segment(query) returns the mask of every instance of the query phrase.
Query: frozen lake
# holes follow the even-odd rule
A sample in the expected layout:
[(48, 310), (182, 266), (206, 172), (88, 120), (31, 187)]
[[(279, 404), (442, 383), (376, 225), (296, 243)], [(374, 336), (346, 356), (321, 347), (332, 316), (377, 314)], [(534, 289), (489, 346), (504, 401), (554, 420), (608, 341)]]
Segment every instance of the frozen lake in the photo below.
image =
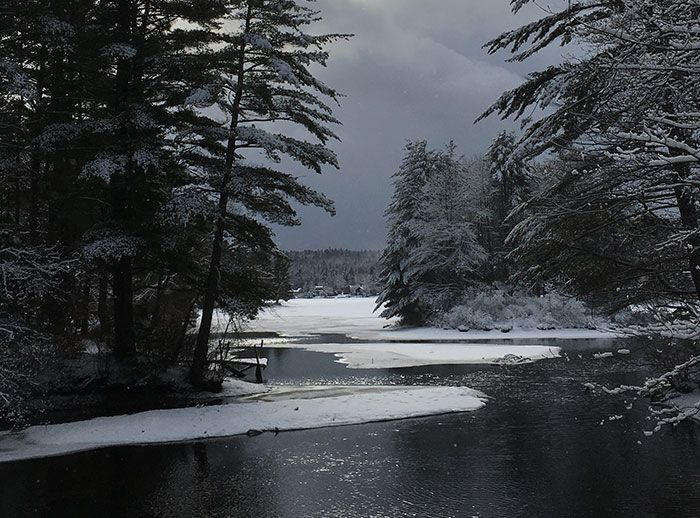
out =
[[(582, 385), (589, 381), (611, 384), (639, 382), (645, 375), (643, 353), (636, 344), (620, 339), (550, 340), (543, 341), (549, 347), (562, 347), (562, 356), (522, 365), (426, 365), (398, 368), (347, 368), (332, 354), (289, 347), (266, 349), (269, 364), (265, 377), (277, 384), (402, 385), (467, 386), (493, 397), (476, 412), (389, 422), (157, 446), (118, 447), (58, 457), (0, 464), (0, 516), (55, 516), (368, 517), (426, 516), (435, 517), (556, 517), (563, 516), (700, 517), (700, 427), (689, 422), (647, 438), (642, 433), (650, 427), (645, 403), (639, 401), (628, 411), (624, 399), (587, 394)], [(593, 352), (629, 347), (633, 355), (594, 359)], [(304, 339), (308, 342), (346, 344), (347, 339), (337, 335)]]

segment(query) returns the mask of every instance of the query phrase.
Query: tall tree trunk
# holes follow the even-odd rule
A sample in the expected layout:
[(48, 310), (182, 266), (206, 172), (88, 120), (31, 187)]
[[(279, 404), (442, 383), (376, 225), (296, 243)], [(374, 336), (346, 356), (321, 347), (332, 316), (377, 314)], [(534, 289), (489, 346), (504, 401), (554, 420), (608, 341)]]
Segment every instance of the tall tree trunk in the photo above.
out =
[(123, 359), (135, 356), (136, 352), (133, 307), (132, 262), (131, 257), (122, 257), (121, 259), (113, 261), (112, 268), (114, 303), (114, 339), (113, 352), (117, 358)]
[[(237, 88), (232, 109), (225, 166), (222, 182), (218, 207), (218, 215), (212, 247), (212, 251), (204, 293), (202, 305), (202, 314), (189, 377), (192, 384), (201, 386), (204, 382), (207, 365), (211, 327), (219, 286), (221, 261), (223, 252), (225, 229), (229, 196), (228, 190), (232, 175), (236, 152), (236, 131), (240, 117), (240, 108), (244, 89), (246, 38), (242, 37), (239, 49), (239, 63), (237, 73)], [(252, 2), (249, 0), (245, 23), (244, 36), (250, 31), (252, 12)]]
[(163, 273), (159, 271), (159, 276), (156, 291), (156, 295), (151, 314), (151, 318), (149, 324), (148, 331), (146, 334), (149, 338), (149, 340), (152, 339), (158, 325), (159, 325), (161, 317), (161, 310), (163, 294), (164, 291), (163, 286), (165, 282)]
[(19, 151), (16, 154), (15, 164), (16, 162), (16, 169), (18, 172), (15, 181), (15, 189), (14, 222), (17, 229), (21, 228), (21, 219), (22, 197), (22, 184), (20, 175), (18, 171), (22, 171), (21, 159), (21, 155)]
[(194, 298), (188, 307), (187, 312), (183, 320), (182, 325), (178, 333), (177, 340), (174, 348), (172, 352), (171, 361), (176, 362), (179, 358), (184, 346), (184, 344), (192, 315), (192, 313), (196, 306), (197, 300), (198, 299)]
[[(693, 187), (687, 183), (691, 173), (690, 165), (686, 163), (674, 163), (671, 167), (675, 173), (674, 184), (674, 191), (682, 223), (685, 229), (691, 233), (688, 239), (688, 265), (690, 274), (695, 290), (697, 298), (700, 299), (700, 226), (696, 206), (696, 194)], [(687, 130), (673, 128), (669, 135), (676, 140), (683, 141), (690, 136)], [(674, 103), (668, 102), (665, 107), (668, 113), (675, 113)], [(682, 155), (680, 151), (674, 148), (669, 149), (671, 157)]]
[(89, 328), (91, 301), (90, 295), (91, 289), (91, 277), (87, 272), (83, 281), (81, 304), (80, 312), (81, 318), (80, 333), (83, 337), (87, 336), (89, 332)]
[[(692, 233), (688, 240), (688, 262), (690, 273), (698, 299), (700, 299), (700, 235), (698, 235), (700, 228), (695, 202), (695, 196), (690, 186), (681, 186), (677, 185), (675, 188), (675, 195), (684, 228)], [(687, 177), (679, 174), (681, 181)], [(675, 169), (678, 171), (680, 167)]]
[(108, 277), (107, 272), (103, 269), (101, 269), (99, 275), (98, 300), (98, 304), (97, 311), (100, 328), (100, 333), (103, 339), (107, 344), (110, 340), (111, 336), (111, 330), (108, 306)]
[(39, 202), (40, 191), (39, 178), (40, 175), (39, 170), (41, 166), (39, 159), (35, 156), (32, 160), (30, 175), (30, 181), (29, 204), (28, 212), (29, 218), (28, 223), (30, 240), (32, 243), (36, 243), (38, 239)]
[[(114, 306), (113, 311), (114, 340), (113, 351), (117, 358), (123, 359), (135, 356), (136, 352), (133, 306), (133, 284), (132, 257), (125, 257), (112, 261), (112, 271)], [(132, 58), (122, 58), (117, 61), (117, 68), (115, 80), (115, 91), (114, 108), (117, 115), (125, 118), (134, 94), (134, 67)], [(121, 178), (113, 176), (110, 182), (112, 208), (114, 219), (121, 224), (129, 220), (128, 208), (131, 197), (129, 182), (133, 176), (133, 164), (130, 159)], [(117, 0), (117, 38), (120, 43), (132, 43), (132, 19), (135, 13), (135, 5), (133, 0)], [(119, 131), (120, 145), (129, 155), (132, 136), (128, 126), (124, 123)]]

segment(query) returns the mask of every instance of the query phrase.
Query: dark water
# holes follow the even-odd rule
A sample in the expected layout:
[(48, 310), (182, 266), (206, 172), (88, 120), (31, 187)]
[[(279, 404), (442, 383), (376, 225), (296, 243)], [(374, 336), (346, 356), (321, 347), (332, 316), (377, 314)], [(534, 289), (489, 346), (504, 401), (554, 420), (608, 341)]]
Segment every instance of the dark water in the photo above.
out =
[(590, 342), (574, 343), (568, 358), (515, 367), (435, 366), (409, 369), (354, 371), (332, 362), (333, 356), (296, 350), (269, 350), (268, 378), (280, 383), (361, 383), (468, 385), (495, 398), (477, 412), (404, 421), (163, 446), (115, 448), (55, 458), (0, 465), (0, 517), (28, 516), (271, 517), (470, 517), (700, 517), (700, 428), (690, 422), (647, 438), (641, 431), (652, 428), (644, 402), (635, 402), (631, 411), (624, 408), (631, 400), (593, 395), (584, 391), (582, 382), (634, 383), (646, 375), (639, 355), (602, 360), (591, 359)]

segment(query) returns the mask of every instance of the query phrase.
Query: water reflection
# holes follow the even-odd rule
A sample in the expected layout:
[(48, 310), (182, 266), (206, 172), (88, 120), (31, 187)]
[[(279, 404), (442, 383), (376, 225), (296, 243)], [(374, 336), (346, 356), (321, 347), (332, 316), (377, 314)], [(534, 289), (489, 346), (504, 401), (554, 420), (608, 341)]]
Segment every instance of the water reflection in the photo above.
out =
[(646, 439), (640, 431), (649, 428), (643, 403), (638, 403), (628, 412), (622, 399), (594, 397), (583, 392), (582, 382), (633, 383), (644, 377), (643, 367), (633, 358), (617, 358), (603, 363), (588, 356), (568, 362), (564, 359), (513, 367), (435, 366), (385, 371), (351, 371), (332, 362), (331, 356), (294, 350), (269, 350), (270, 366), (267, 375), (291, 383), (300, 381), (349, 383), (358, 382), (403, 383), (464, 384), (484, 391), (495, 398), (479, 412), (397, 422), (210, 441), (193, 444), (109, 449), (64, 457), (0, 465), (0, 516), (304, 517), (427, 516), (440, 517), (459, 516), (558, 517), (563, 516), (700, 517), (700, 452), (697, 426), (688, 424)]

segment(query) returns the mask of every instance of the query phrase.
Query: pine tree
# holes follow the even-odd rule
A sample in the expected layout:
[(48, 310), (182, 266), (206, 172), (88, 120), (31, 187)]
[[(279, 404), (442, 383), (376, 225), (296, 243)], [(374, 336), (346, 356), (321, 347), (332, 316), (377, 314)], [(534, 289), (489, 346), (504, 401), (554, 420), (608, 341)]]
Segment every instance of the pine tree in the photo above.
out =
[[(177, 153), (183, 145), (172, 140), (197, 118), (184, 102), (187, 95), (209, 77), (196, 71), (208, 42), (211, 22), (222, 15), (222, 6), (205, 0), (189, 3), (149, 0), (124, 0), (113, 2), (39, 0), (30, 2), (6, 2), (0, 12), (3, 30), (13, 32), (0, 40), (4, 56), (0, 68), (0, 97), (12, 137), (2, 140), (13, 163), (0, 172), (14, 177), (14, 224), (22, 246), (44, 246), (74, 262), (74, 280), (59, 290), (79, 307), (80, 316), (69, 314), (75, 306), (65, 300), (43, 305), (52, 320), (63, 319), (52, 326), (57, 331), (70, 334), (78, 318), (84, 330), (90, 320), (93, 286), (100, 286), (96, 296), (101, 325), (115, 330), (114, 351), (120, 357), (135, 354), (136, 332), (133, 314), (134, 276), (148, 277), (165, 236), (157, 219), (172, 189), (181, 183), (186, 163)], [(108, 325), (108, 308), (113, 306), (115, 326)], [(114, 304), (109, 302), (111, 285)], [(139, 300), (150, 299), (139, 292)], [(96, 274), (100, 283), (90, 281)]]
[(91, 137), (100, 145), (93, 158), (82, 166), (82, 176), (93, 183), (105, 207), (100, 224), (94, 226), (88, 236), (86, 251), (90, 261), (107, 266), (111, 275), (113, 298), (114, 353), (121, 358), (136, 354), (137, 331), (134, 316), (134, 280), (137, 271), (158, 251), (165, 236), (159, 232), (158, 217), (169, 198), (169, 192), (181, 183), (185, 164), (174, 152), (178, 145), (172, 138), (187, 128), (193, 115), (184, 102), (187, 95), (209, 79), (205, 73), (196, 73), (209, 38), (206, 33), (215, 27), (214, 22), (223, 12), (220, 5), (204, 0), (189, 3), (146, 0), (120, 0), (116, 2), (96, 4), (93, 25), (99, 53), (93, 58), (101, 76), (91, 93), (98, 102), (89, 106)]
[(485, 252), (477, 240), (475, 228), (476, 212), (473, 206), (473, 194), (468, 190), (467, 171), (463, 158), (456, 156), (456, 146), (450, 142), (443, 151), (434, 153), (434, 160), (426, 183), (421, 190), (418, 205), (412, 221), (412, 230), (416, 245), (409, 251), (405, 260), (406, 267), (404, 276), (415, 297), (422, 302), (423, 318), (431, 318), (450, 308), (462, 295), (467, 286), (480, 280), (480, 270), (486, 258)]
[[(587, 292), (607, 293), (614, 305), (660, 299), (687, 300), (700, 297), (700, 228), (696, 207), (699, 194), (693, 178), (698, 170), (700, 153), (698, 107), (700, 80), (697, 22), (700, 12), (696, 4), (677, 0), (622, 2), (579, 1), (534, 23), (506, 33), (488, 44), (489, 50), (510, 49), (515, 53), (513, 60), (522, 60), (561, 38), (563, 44), (575, 41), (587, 48), (587, 54), (530, 75), (526, 83), (501, 97), (487, 112), (520, 117), (533, 106), (551, 110), (537, 120), (524, 119), (526, 130), (514, 160), (531, 157), (549, 150), (558, 151), (565, 166), (552, 178), (549, 188), (529, 202), (530, 215), (515, 230), (524, 272), (531, 278), (545, 278), (564, 273), (567, 281)], [(516, 11), (528, 2), (512, 2)]]
[[(201, 321), (195, 349), (190, 378), (196, 385), (203, 382), (206, 366), (212, 317), (219, 293), (219, 278), (227, 236), (234, 241), (240, 239), (237, 227), (253, 224), (257, 217), (276, 223), (294, 225), (298, 222), (288, 200), (319, 206), (333, 213), (332, 203), (323, 196), (300, 184), (292, 175), (266, 165), (256, 165), (245, 159), (257, 150), (272, 164), (279, 163), (283, 155), (320, 174), (324, 165), (338, 167), (336, 156), (327, 146), (328, 140), (336, 138), (329, 126), (337, 123), (330, 108), (320, 97), (336, 101), (339, 94), (313, 76), (308, 68), (313, 64), (325, 65), (328, 55), (323, 49), (327, 44), (345, 36), (339, 35), (312, 36), (304, 32), (305, 27), (318, 19), (318, 13), (293, 0), (246, 0), (229, 3), (230, 12), (224, 27), (236, 27), (235, 32), (223, 32), (219, 35), (224, 46), (215, 55), (215, 67), (221, 74), (218, 82), (205, 92), (230, 119), (226, 132), (224, 160), (210, 184), (219, 197), (211, 255), (203, 297)], [(319, 142), (315, 143), (289, 136), (289, 132), (274, 133), (281, 123), (298, 126)]]
[(528, 197), (531, 174), (530, 167), (527, 161), (516, 157), (517, 143), (515, 137), (512, 133), (502, 132), (493, 142), (485, 158), (489, 164), (490, 168), (493, 191), (489, 197), (493, 205), (492, 220), (491, 224), (494, 230), (494, 244), (490, 261), (492, 268), (492, 281), (505, 282), (509, 281), (512, 268), (508, 256), (511, 250), (506, 243), (507, 239), (515, 225), (516, 214), (511, 214), (517, 206), (526, 201)]
[(388, 231), (387, 244), (380, 259), (380, 282), (384, 287), (377, 300), (377, 309), (385, 306), (381, 314), (385, 318), (399, 317), (405, 322), (410, 324), (422, 322), (424, 312), (407, 278), (407, 257), (417, 245), (417, 238), (413, 219), (416, 215), (421, 193), (429, 178), (435, 154), (427, 149), (427, 142), (422, 141), (407, 142), (402, 164), (394, 175), (394, 193), (386, 214)]

